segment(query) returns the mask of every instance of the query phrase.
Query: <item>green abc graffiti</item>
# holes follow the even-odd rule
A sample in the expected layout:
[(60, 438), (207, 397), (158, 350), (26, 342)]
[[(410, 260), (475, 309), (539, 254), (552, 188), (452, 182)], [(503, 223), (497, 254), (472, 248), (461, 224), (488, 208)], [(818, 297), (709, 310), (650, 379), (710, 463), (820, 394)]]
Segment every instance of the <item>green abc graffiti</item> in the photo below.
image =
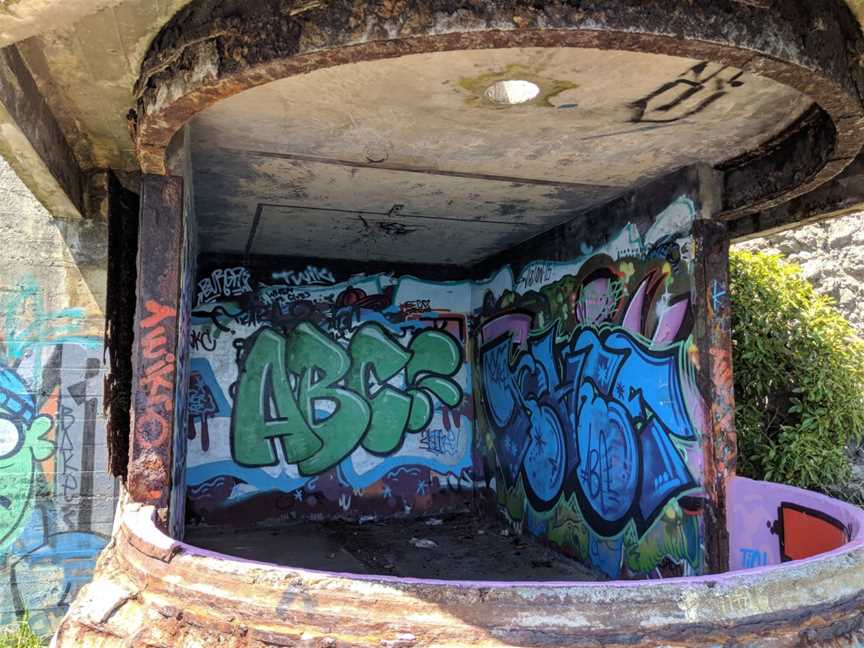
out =
[(405, 348), (378, 323), (365, 323), (355, 331), (347, 349), (305, 321), (285, 336), (270, 328), (262, 328), (249, 342), (239, 361), (240, 371), (235, 390), (231, 426), (231, 447), (233, 459), (241, 465), (255, 467), (278, 464), (274, 443), (279, 441), (286, 462), (296, 464), (303, 476), (315, 475), (333, 467), (359, 446), (374, 454), (387, 455), (400, 449), (406, 432), (422, 431), (431, 421), (434, 410), (433, 396), (449, 407), (457, 407), (464, 396), (461, 388), (452, 378), (463, 365), (462, 347), (448, 332), (427, 329), (414, 336)]

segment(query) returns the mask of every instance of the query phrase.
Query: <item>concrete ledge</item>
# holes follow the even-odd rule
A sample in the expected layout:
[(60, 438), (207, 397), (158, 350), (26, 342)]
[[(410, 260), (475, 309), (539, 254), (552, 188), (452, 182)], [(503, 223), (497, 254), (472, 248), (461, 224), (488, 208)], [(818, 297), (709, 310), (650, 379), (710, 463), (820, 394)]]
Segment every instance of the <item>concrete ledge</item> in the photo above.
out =
[(80, 218), (84, 212), (84, 181), (80, 167), (60, 128), (15, 47), (0, 48), (0, 152), (28, 188), (53, 216), (60, 218)]

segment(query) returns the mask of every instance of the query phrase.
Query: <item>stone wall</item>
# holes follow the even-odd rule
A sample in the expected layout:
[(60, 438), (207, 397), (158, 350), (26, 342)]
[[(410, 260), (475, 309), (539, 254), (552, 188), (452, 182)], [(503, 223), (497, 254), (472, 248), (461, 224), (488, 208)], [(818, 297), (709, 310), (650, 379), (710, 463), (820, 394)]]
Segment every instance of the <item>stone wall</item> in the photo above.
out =
[(836, 301), (839, 309), (860, 333), (864, 336), (864, 213), (857, 213), (839, 218), (812, 224), (763, 238), (749, 240), (736, 246), (754, 251), (781, 253), (791, 261), (800, 265), (806, 278), (822, 293), (832, 296)]
[(79, 588), (89, 581), (96, 557), (111, 535), (117, 488), (115, 480), (106, 474), (107, 452), (102, 406), (104, 309), (107, 238), (104, 220), (59, 221), (43, 208), (4, 161), (0, 160), (0, 318), (0, 626), (27, 610), (36, 633), (49, 633), (65, 612)]

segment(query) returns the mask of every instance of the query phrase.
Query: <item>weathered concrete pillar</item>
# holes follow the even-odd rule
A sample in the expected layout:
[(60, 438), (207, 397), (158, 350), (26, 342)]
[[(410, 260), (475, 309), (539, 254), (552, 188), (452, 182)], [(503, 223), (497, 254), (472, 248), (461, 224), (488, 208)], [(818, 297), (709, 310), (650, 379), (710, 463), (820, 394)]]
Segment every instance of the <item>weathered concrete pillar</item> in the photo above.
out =
[(132, 433), (127, 486), (133, 501), (156, 506), (160, 523), (167, 527), (172, 478), (172, 448), (175, 426), (175, 403), (180, 342), (178, 313), (180, 309), (182, 252), (184, 244), (183, 209), (183, 180), (178, 177), (150, 175), (142, 177), (135, 327), (135, 343), (133, 352), (132, 407)]

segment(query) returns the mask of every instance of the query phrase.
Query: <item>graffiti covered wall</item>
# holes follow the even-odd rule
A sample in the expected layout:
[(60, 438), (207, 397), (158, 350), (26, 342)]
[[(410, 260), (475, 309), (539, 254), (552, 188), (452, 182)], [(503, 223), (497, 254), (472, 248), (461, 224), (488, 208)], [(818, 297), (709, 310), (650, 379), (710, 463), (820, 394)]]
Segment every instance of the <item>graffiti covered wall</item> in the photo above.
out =
[(636, 219), (571, 261), (525, 263), (516, 275), (506, 268), (487, 288), (477, 287), (479, 306), (477, 390), (483, 404), (477, 408), (482, 451), (493, 468), (498, 502), (514, 525), (615, 578), (696, 574), (703, 570), (702, 492), (701, 487), (704, 422), (704, 406), (696, 386), (692, 304), (693, 242), (691, 227), (698, 211), (693, 199), (682, 195), (653, 218)]
[(631, 197), (618, 201), (572, 236), (564, 230), (530, 241), (464, 272), (471, 279), (441, 282), (395, 273), (345, 274), (319, 262), (273, 259), (233, 265), (214, 257), (200, 263), (191, 330), (187, 481), (190, 520), (241, 525), (264, 518), (373, 517), (436, 512), (479, 498), (491, 498), (517, 531), (530, 534), (616, 579), (697, 575), (706, 570), (706, 506), (714, 504), (704, 485), (706, 442), (712, 434), (705, 399), (713, 379), (710, 365), (699, 371), (700, 353), (711, 341), (696, 339), (699, 291), (694, 226), (700, 216), (700, 180), (672, 178), (643, 205)]
[(0, 173), (0, 191), (3, 195), (2, 219), (15, 225), (4, 232), (5, 262), (0, 269), (0, 503), (0, 626), (27, 611), (35, 631), (46, 635), (61, 618), (80, 587), (89, 581), (96, 557), (110, 536), (116, 497), (116, 481), (106, 473), (107, 453), (102, 403), (104, 318), (102, 312), (105, 281), (104, 222), (58, 223), (32, 198), (4, 163)]
[(463, 504), (472, 494), (473, 411), (466, 316), (471, 296), (470, 283), (436, 284), (385, 274), (341, 276), (327, 267), (309, 265), (253, 270), (244, 266), (204, 269), (199, 273), (190, 334), (191, 353), (188, 404), (187, 492), (191, 519), (240, 523), (254, 519), (329, 516), (357, 518), (438, 511)]

